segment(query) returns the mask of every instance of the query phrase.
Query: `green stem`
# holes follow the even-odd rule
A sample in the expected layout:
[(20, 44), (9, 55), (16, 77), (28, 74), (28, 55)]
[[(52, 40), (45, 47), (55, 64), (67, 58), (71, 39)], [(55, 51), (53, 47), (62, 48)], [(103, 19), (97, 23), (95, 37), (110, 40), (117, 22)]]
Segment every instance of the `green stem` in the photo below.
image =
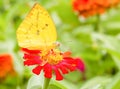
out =
[(48, 78), (44, 78), (44, 82), (43, 89), (47, 89), (49, 85), (50, 81), (50, 79)]
[(97, 19), (95, 24), (94, 25), (94, 30), (97, 32), (99, 32), (99, 28), (100, 20), (100, 16), (98, 14), (96, 17)]

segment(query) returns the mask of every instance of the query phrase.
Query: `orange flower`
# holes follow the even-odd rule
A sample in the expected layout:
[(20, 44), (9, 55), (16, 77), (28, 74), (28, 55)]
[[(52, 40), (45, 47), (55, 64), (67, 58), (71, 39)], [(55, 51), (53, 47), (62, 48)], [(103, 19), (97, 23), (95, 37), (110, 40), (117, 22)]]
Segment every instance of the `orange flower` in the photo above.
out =
[(101, 14), (105, 12), (106, 10), (107, 9), (114, 6), (120, 2), (120, 0), (105, 0), (107, 1), (103, 0), (73, 0), (73, 4), (72, 2), (74, 11), (78, 12), (78, 14), (84, 16), (85, 17), (92, 16), (97, 14)]
[(12, 58), (10, 54), (0, 54), (0, 78), (4, 78), (9, 74), (13, 74), (14, 72), (12, 61)]

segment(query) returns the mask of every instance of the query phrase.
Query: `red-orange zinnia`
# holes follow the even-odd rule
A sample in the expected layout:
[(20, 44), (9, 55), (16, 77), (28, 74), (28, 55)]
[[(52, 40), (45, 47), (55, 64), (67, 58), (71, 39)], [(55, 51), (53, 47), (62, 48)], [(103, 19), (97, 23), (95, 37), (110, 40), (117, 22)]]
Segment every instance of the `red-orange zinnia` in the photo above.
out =
[(9, 74), (13, 74), (14, 72), (13, 66), (12, 57), (10, 54), (0, 54), (0, 78), (4, 78), (5, 77)]
[(74, 11), (78, 12), (78, 14), (85, 17), (92, 16), (98, 14), (104, 13), (106, 10), (107, 9), (114, 6), (120, 2), (120, 0), (105, 0), (107, 1), (103, 0), (73, 0), (72, 4), (73, 6)]
[(48, 51), (49, 50), (45, 51), (47, 50), (42, 51), (38, 50), (31, 50), (24, 48), (21, 49), (25, 52), (24, 54), (24, 58), (23, 56), (24, 60), (25, 58), (24, 65), (30, 66), (32, 65), (36, 65), (36, 67), (31, 71), (34, 73), (38, 75), (40, 74), (41, 70), (43, 70), (44, 74), (45, 77), (48, 78), (52, 78), (52, 73), (54, 72), (56, 76), (56, 80), (62, 80), (63, 78), (62, 74), (67, 74), (71, 71), (73, 71), (77, 69), (78, 69), (82, 72), (86, 71), (85, 70), (85, 66), (82, 60), (78, 58), (74, 58), (70, 57), (70, 52), (61, 53), (63, 52), (61, 52), (57, 49), (52, 49)]

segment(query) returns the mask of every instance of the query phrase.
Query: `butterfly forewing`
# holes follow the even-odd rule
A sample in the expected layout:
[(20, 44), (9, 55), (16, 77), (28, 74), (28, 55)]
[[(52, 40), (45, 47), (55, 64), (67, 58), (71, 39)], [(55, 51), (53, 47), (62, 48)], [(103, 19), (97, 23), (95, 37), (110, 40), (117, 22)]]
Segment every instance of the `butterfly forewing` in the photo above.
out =
[(46, 47), (51, 47), (55, 42), (57, 37), (56, 30), (56, 29), (52, 20), (47, 11), (37, 3), (33, 6), (33, 7), (29, 13), (23, 21), (19, 27), (17, 31), (17, 37), (19, 46), (22, 47), (30, 49), (40, 49)]

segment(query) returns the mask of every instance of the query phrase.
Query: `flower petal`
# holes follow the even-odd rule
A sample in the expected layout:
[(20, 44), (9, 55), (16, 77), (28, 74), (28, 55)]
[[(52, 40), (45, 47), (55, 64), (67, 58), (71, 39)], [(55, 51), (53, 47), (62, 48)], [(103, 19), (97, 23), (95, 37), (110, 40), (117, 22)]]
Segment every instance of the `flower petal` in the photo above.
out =
[(68, 64), (64, 64), (63, 66), (67, 68), (71, 71), (72, 71), (76, 70), (76, 66), (75, 66)]
[(62, 57), (68, 57), (72, 54), (70, 53), (72, 52), (68, 51), (66, 53), (65, 51), (62, 55), (64, 56)]
[(45, 72), (44, 76), (47, 78), (51, 78), (52, 76), (52, 66), (51, 65), (47, 63), (47, 64), (44, 65), (44, 74)]
[(78, 69), (82, 72), (86, 71), (85, 70), (85, 65), (83, 61), (79, 58), (75, 58), (77, 66)]
[(31, 71), (34, 73), (38, 75), (39, 75), (43, 67), (42, 66), (38, 66), (36, 67)]
[(72, 58), (70, 57), (66, 57), (65, 56), (64, 61), (70, 64), (72, 64), (76, 61)]
[(41, 63), (41, 61), (37, 59), (29, 59), (24, 61), (24, 65), (28, 65), (27, 66), (39, 64)]
[(40, 52), (40, 50), (30, 50), (26, 48), (22, 48), (21, 50), (27, 53), (34, 54), (39, 54)]
[(66, 69), (67, 68), (62, 65), (59, 65), (59, 69), (61, 70), (63, 74), (67, 74), (68, 72), (68, 70)]
[(55, 73), (56, 77), (56, 80), (63, 80), (63, 77), (58, 69), (59, 68), (54, 68)]
[(26, 59), (35, 59), (33, 60), (37, 59), (40, 60), (40, 56), (31, 54), (27, 54), (25, 53), (23, 58)]

